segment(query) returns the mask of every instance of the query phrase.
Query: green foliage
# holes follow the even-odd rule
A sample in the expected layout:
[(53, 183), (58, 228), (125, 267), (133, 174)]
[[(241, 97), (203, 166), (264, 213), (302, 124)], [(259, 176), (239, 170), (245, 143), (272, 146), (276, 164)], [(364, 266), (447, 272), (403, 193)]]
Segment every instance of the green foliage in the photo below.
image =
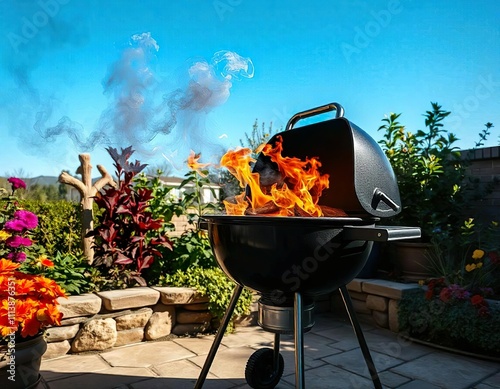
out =
[[(209, 296), (209, 310), (215, 318), (222, 319), (228, 306), (235, 287), (235, 284), (217, 267), (207, 269), (199, 267), (190, 267), (184, 271), (179, 270), (172, 274), (164, 277), (161, 281), (162, 285), (182, 287), (191, 287), (196, 289), (200, 294)], [(249, 313), (252, 300), (252, 295), (250, 291), (244, 289), (238, 301), (231, 321), (228, 327), (228, 332), (234, 328), (234, 318)]]
[[(398, 121), (400, 114), (392, 114), (383, 120), (384, 124), (378, 128), (384, 131), (383, 139), (379, 141), (395, 172), (401, 196), (403, 211), (392, 220), (398, 225), (419, 226), (422, 230), (422, 237), (425, 242), (435, 235), (436, 231), (441, 233), (443, 239), (456, 236), (474, 202), (484, 196), (492, 187), (482, 187), (478, 180), (465, 174), (469, 161), (462, 157), (456, 145), (458, 139), (455, 135), (444, 128), (443, 121), (450, 113), (436, 103), (431, 103), (433, 108), (424, 115), (426, 130), (419, 130), (415, 133), (406, 130)], [(488, 132), (482, 132), (483, 141)]]
[(401, 331), (407, 331), (412, 337), (440, 345), (491, 356), (498, 356), (500, 352), (500, 306), (490, 306), (490, 314), (486, 316), (481, 316), (469, 300), (456, 301), (452, 303), (446, 303), (438, 299), (425, 300), (422, 290), (417, 293), (405, 294), (400, 302), (398, 311), (399, 319), (399, 326)]
[(20, 202), (20, 206), (38, 215), (38, 226), (33, 232), (33, 239), (37, 244), (45, 249), (47, 256), (51, 258), (59, 253), (62, 255), (79, 255), (81, 251), (81, 205), (63, 200), (53, 201), (24, 200)]

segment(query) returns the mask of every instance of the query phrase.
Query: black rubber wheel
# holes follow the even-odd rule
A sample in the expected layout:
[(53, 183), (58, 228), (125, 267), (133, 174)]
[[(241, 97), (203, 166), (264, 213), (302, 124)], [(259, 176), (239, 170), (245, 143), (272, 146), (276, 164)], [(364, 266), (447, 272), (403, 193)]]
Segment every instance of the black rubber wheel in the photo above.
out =
[(245, 377), (249, 386), (255, 389), (271, 389), (276, 387), (282, 376), (284, 369), (284, 361), (282, 355), (279, 353), (278, 363), (278, 367), (276, 371), (273, 368), (273, 363), (274, 353), (273, 349), (267, 348), (262, 348), (253, 353), (248, 360), (245, 370)]

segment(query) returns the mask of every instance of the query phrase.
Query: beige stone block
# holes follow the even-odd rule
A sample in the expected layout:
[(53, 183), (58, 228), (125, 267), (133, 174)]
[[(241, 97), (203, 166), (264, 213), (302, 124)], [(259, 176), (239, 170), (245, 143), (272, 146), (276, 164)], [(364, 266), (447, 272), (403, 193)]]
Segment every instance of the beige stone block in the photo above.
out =
[(371, 310), (366, 307), (366, 303), (364, 301), (356, 300), (353, 299), (352, 302), (353, 305), (356, 313), (366, 314), (369, 315), (371, 314)]
[(72, 343), (71, 350), (74, 352), (79, 352), (96, 350), (98, 351), (110, 348), (115, 344), (117, 336), (116, 325), (115, 321), (111, 318), (105, 319), (94, 319), (85, 324), (80, 330)]
[(198, 293), (196, 289), (192, 288), (182, 287), (154, 287), (161, 295), (161, 303), (168, 305), (179, 305), (188, 304), (207, 303), (209, 300), (208, 296), (202, 296)]
[(56, 327), (52, 327), (48, 328), (46, 332), (46, 336), (47, 342), (58, 342), (74, 338), (78, 332), (80, 328), (80, 324), (73, 324), (75, 325)]
[(75, 317), (61, 320), (61, 325), (65, 326), (69, 325), (80, 324), (90, 320), (90, 317), (88, 316), (83, 316), (79, 317)]
[(115, 342), (114, 347), (122, 346), (123, 345), (137, 343), (141, 342), (144, 338), (144, 328), (132, 328), (124, 330), (117, 331), (117, 337)]
[(360, 279), (356, 279), (356, 278), (354, 279), (346, 285), (347, 288), (349, 292), (353, 291), (358, 292), (362, 292), (362, 282)]
[(199, 333), (205, 333), (211, 328), (210, 323), (192, 323), (190, 324), (176, 324), (172, 330), (172, 333), (179, 336), (190, 335), (195, 335)]
[(208, 310), (209, 304), (208, 302), (206, 303), (187, 304), (183, 305), (183, 307), (184, 309), (192, 311), (204, 311)]
[(386, 312), (387, 311), (388, 303), (388, 299), (384, 297), (373, 295), (368, 295), (366, 301), (366, 307), (369, 309), (382, 312)]
[(169, 306), (158, 304), (155, 308), (145, 328), (144, 333), (145, 339), (150, 340), (158, 339), (171, 334), (172, 328), (175, 323), (176, 319), (176, 314), (174, 306)]
[(153, 312), (152, 308), (144, 308), (134, 312), (122, 315), (116, 316), (114, 317), (116, 324), (117, 331), (128, 330), (128, 329), (139, 328), (143, 329), (147, 323)]
[(399, 300), (397, 300), (391, 299), (390, 301), (389, 299), (388, 310), (388, 321), (389, 329), (394, 332), (399, 332), (398, 308)]
[(372, 316), (376, 324), (380, 327), (384, 328), (388, 328), (388, 313), (375, 310), (372, 312)]
[(354, 299), (362, 301), (366, 301), (367, 297), (367, 294), (354, 291), (349, 291), (349, 295), (350, 295), (352, 299)]
[(52, 342), (47, 344), (47, 349), (43, 356), (43, 359), (51, 359), (60, 357), (66, 354), (70, 351), (71, 347), (70, 341), (66, 340), (62, 340), (64, 341), (56, 342)]
[(101, 298), (105, 309), (111, 311), (149, 306), (157, 303), (161, 294), (155, 289), (147, 287), (134, 287), (132, 288), (100, 292), (96, 294)]
[(362, 289), (364, 293), (371, 294), (386, 297), (388, 298), (400, 300), (403, 295), (404, 294), (421, 288), (418, 286), (420, 285), (411, 283), (410, 284), (406, 284), (385, 280), (365, 280), (362, 285)]
[(60, 303), (59, 309), (63, 315), (63, 319), (82, 316), (91, 316), (96, 314), (100, 311), (102, 302), (100, 298), (93, 294), (81, 294), (83, 295), (71, 296), (64, 298), (60, 297), (56, 300)]
[(210, 322), (212, 315), (207, 311), (181, 311), (177, 313), (176, 322), (180, 324), (197, 323), (201, 323)]

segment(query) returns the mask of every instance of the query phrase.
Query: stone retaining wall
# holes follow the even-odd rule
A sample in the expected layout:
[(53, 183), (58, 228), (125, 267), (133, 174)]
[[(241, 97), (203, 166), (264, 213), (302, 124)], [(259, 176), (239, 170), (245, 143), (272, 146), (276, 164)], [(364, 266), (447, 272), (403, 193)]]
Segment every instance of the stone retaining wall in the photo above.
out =
[(63, 319), (60, 327), (48, 328), (47, 333), (48, 348), (44, 358), (53, 358), (61, 356), (67, 353), (74, 353), (90, 351), (99, 351), (114, 347), (146, 340), (154, 340), (166, 337), (172, 334), (181, 335), (208, 332), (212, 327), (212, 317), (208, 310), (208, 297), (199, 295), (194, 289), (188, 288), (160, 287), (136, 287), (128, 289), (109, 291), (75, 296), (71, 296), (67, 299), (59, 298)]
[[(383, 328), (387, 328), (394, 332), (399, 332), (398, 317), (398, 304), (404, 294), (421, 288), (417, 283), (410, 283), (407, 284), (384, 280), (374, 279), (355, 279), (347, 285), (356, 314), (360, 321), (373, 322), (378, 326)], [(346, 311), (340, 295), (334, 294), (332, 297), (332, 310)]]

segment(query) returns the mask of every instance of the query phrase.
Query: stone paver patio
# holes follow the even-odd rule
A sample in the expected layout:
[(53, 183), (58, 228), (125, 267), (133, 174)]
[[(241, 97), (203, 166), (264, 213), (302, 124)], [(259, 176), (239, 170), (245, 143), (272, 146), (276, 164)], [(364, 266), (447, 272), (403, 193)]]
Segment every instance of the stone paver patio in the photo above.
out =
[[(176, 389), (193, 388), (213, 340), (213, 335), (193, 338), (177, 338), (172, 340), (148, 342), (114, 348), (100, 353), (71, 355), (42, 362), (42, 375), (51, 389), (108, 388), (131, 389)], [(364, 333), (384, 388), (415, 389), (467, 389), (471, 388), (482, 389), (500, 388), (500, 363), (451, 353), (409, 342), (390, 331), (367, 324), (363, 324)], [(328, 388), (373, 388), (364, 360), (349, 322), (343, 317), (330, 313), (318, 314), (314, 328), (305, 335), (305, 373), (306, 387), (311, 389)], [(204, 386), (208, 389), (249, 388), (244, 377), (245, 365), (250, 355), (259, 348), (272, 346), (274, 335), (256, 326), (238, 328), (237, 332), (224, 337)], [(285, 361), (285, 370), (278, 389), (295, 388), (293, 336), (282, 336), (281, 351)]]

